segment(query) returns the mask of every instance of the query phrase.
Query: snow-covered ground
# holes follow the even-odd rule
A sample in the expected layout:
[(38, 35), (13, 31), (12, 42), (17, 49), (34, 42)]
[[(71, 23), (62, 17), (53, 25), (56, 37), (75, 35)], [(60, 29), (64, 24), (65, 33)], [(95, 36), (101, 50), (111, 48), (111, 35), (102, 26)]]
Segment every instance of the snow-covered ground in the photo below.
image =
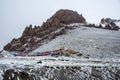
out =
[[(73, 57), (74, 56), (68, 57), (63, 57), (65, 56), (57, 57), (46, 56), (32, 57), (23, 57), (17, 56), (19, 57), (12, 57), (0, 58), (0, 80), (3, 80), (4, 77), (4, 79), (6, 78), (1, 75), (3, 75), (7, 77), (9, 77), (12, 73), (14, 78), (16, 74), (9, 71), (13, 71), (13, 70), (19, 74), (17, 80), (24, 80), (19, 78), (21, 78), (20, 75), (21, 72), (24, 72), (24, 74), (34, 75), (36, 79), (30, 79), (33, 80), (49, 80), (51, 79), (59, 80), (63, 79), (61, 78), (66, 76), (66, 79), (64, 80), (71, 80), (69, 79), (76, 80), (80, 80), (84, 79), (89, 80), (89, 79), (94, 80), (94, 79), (93, 73), (94, 75), (98, 75), (95, 79), (100, 78), (99, 76), (100, 76), (104, 79), (101, 80), (108, 80), (112, 78), (114, 79), (112, 80), (116, 80), (116, 73), (117, 75), (120, 67), (120, 59), (110, 58), (105, 59), (89, 58)], [(63, 76), (62, 75), (58, 72), (60, 72), (63, 71), (62, 74), (63, 72)], [(114, 72), (114, 75), (111, 76), (112, 72)], [(94, 72), (98, 71), (97, 72), (97, 73)], [(98, 73), (101, 72), (101, 74)], [(46, 75), (47, 77), (47, 78), (45, 77)], [(119, 76), (118, 79), (120, 79)], [(44, 71), (44, 75), (43, 73)], [(66, 74), (64, 73), (68, 73)], [(12, 80), (11, 78), (10, 80)], [(8, 72), (10, 73), (7, 73)], [(69, 73), (69, 76), (68, 74)]]
[[(69, 30), (66, 34), (59, 36), (48, 43), (41, 46), (33, 52), (42, 52), (47, 51), (56, 50), (61, 48), (74, 50), (82, 54), (82, 56), (70, 55), (72, 56), (67, 57), (63, 56), (55, 57), (51, 57), (50, 55), (46, 56), (39, 56), (33, 57), (23, 56), (25, 57), (19, 56), (13, 56), (8, 53), (10, 52), (5, 52), (1, 53), (0, 62), (0, 80), (4, 79), (3, 78), (2, 76), (5, 70), (13, 69), (18, 72), (21, 71), (25, 71), (27, 68), (29, 74), (34, 73), (34, 75), (41, 77), (40, 80), (49, 80), (49, 79), (53, 80), (52, 78), (56, 78), (55, 80), (62, 80), (54, 76), (55, 75), (60, 77), (61, 78), (62, 78), (59, 73), (56, 75), (58, 73), (53, 72), (55, 71), (59, 72), (59, 71), (63, 70), (63, 73), (70, 73), (69, 71), (75, 71), (74, 77), (78, 76), (77, 77), (72, 79), (73, 72), (71, 74), (70, 79), (68, 78), (65, 80), (81, 80), (86, 78), (84, 77), (89, 78), (85, 80), (87, 80), (91, 79), (92, 80), (99, 78), (102, 80), (108, 80), (113, 78), (114, 79), (112, 80), (117, 79), (116, 76), (118, 74), (120, 65), (120, 31), (107, 30), (94, 28), (90, 28), (82, 26), (79, 25), (81, 24), (72, 24), (70, 25), (78, 26), (77, 28), (73, 30)], [(96, 77), (96, 73), (95, 72), (97, 69), (98, 74), (97, 78), (93, 78), (93, 73)], [(71, 68), (67, 68), (68, 66), (71, 67), (81, 67), (77, 69)], [(110, 75), (112, 74), (111, 71), (115, 72), (114, 77)], [(41, 76), (42, 72), (41, 73), (42, 69), (45, 74)], [(48, 69), (44, 66), (47, 66), (52, 67)], [(99, 74), (99, 69), (102, 73), (103, 74)], [(58, 67), (66, 67), (62, 69)], [(48, 76), (48, 78), (44, 78), (46, 77), (44, 75)], [(68, 70), (66, 71), (64, 72), (64, 70)], [(118, 79), (120, 79), (118, 75)], [(38, 77), (35, 79), (38, 79), (39, 80)], [(52, 68), (53, 66), (54, 68), (54, 69)]]
[(113, 58), (120, 57), (120, 31), (107, 30), (103, 29), (91, 28), (80, 26), (79, 27), (73, 30), (69, 30), (67, 33), (67, 34), (59, 36), (55, 39), (46, 44), (45, 44), (41, 46), (33, 52), (42, 52), (47, 51), (54, 50), (62, 48), (67, 49), (71, 49), (77, 51), (78, 51), (84, 55), (88, 55), (89, 53), (90, 57), (95, 58)]
[(23, 67), (26, 65), (30, 66), (34, 68), (40, 66), (38, 67), (43, 66), (120, 66), (120, 59), (109, 58), (103, 59), (91, 58), (87, 59), (89, 58), (74, 57), (63, 57), (65, 56), (58, 57), (44, 56), (41, 56), (37, 57), (14, 57), (4, 58), (0, 58), (0, 64), (3, 65), (10, 65), (10, 67), (18, 66)]

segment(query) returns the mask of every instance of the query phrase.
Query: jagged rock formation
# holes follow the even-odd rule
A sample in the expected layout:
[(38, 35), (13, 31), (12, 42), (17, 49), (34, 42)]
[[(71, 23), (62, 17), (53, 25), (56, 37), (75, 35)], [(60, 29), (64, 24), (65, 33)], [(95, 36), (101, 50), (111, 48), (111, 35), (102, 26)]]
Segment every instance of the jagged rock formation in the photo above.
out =
[(110, 18), (104, 18), (106, 19), (102, 18), (100, 24), (101, 22), (101, 26), (105, 29), (115, 30), (119, 30), (119, 26), (116, 25), (115, 22), (119, 22), (119, 20), (115, 20)]
[(119, 24), (120, 20), (117, 20), (109, 18), (102, 18), (99, 25), (97, 25), (93, 23), (94, 24), (89, 23), (84, 25), (84, 26), (89, 27), (99, 28), (111, 30), (116, 30), (117, 32), (120, 28), (120, 26), (115, 23), (118, 22)]
[(5, 46), (4, 45), (4, 50), (11, 51), (31, 51), (35, 49), (41, 45), (42, 45), (43, 42), (46, 42), (50, 40), (55, 38), (56, 36), (64, 34), (65, 32), (66, 27), (65, 24), (76, 23), (86, 23), (86, 22), (85, 18), (81, 15), (80, 16), (77, 12), (70, 10), (62, 9), (58, 11), (52, 16), (52, 17), (42, 24), (42, 26), (34, 26), (34, 28), (32, 28), (33, 26), (31, 25), (27, 26), (24, 31), (21, 37), (17, 39), (14, 38), (12, 41)]

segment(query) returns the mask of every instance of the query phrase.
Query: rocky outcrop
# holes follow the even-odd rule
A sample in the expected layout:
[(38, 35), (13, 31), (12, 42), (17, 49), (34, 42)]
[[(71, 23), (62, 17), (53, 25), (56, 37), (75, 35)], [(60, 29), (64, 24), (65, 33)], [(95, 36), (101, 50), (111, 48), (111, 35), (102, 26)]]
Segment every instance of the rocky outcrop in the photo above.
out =
[(60, 9), (62, 10), (57, 11), (54, 15), (45, 22), (41, 25), (43, 26), (32, 26), (31, 24), (25, 28), (25, 29), (21, 37), (17, 39), (14, 38), (12, 41), (5, 46), (4, 45), (4, 50), (11, 51), (31, 51), (35, 49), (41, 45), (44, 43), (42, 42), (46, 42), (50, 40), (55, 38), (56, 36), (64, 34), (66, 29), (65, 27), (66, 27), (65, 25), (72, 23), (86, 23), (86, 22), (85, 18), (81, 15), (80, 16), (77, 12), (70, 10), (64, 9)]
[(67, 24), (74, 23), (85, 23), (85, 18), (83, 18), (82, 14), (80, 15), (76, 12), (69, 10), (64, 10), (62, 9), (58, 11), (49, 19), (49, 22), (59, 21), (59, 23)]
[(117, 20), (109, 18), (102, 18), (99, 25), (93, 24), (95, 23), (91, 24), (91, 23), (84, 24), (84, 26), (89, 27), (99, 28), (103, 29), (114, 30), (118, 31), (120, 28), (120, 26), (116, 24), (117, 23), (115, 22), (120, 23), (120, 20)]
[(110, 18), (104, 18), (106, 19), (102, 18), (100, 24), (101, 22), (102, 27), (105, 29), (115, 30), (119, 30), (119, 26), (116, 25), (115, 22), (119, 22), (119, 20), (115, 20)]

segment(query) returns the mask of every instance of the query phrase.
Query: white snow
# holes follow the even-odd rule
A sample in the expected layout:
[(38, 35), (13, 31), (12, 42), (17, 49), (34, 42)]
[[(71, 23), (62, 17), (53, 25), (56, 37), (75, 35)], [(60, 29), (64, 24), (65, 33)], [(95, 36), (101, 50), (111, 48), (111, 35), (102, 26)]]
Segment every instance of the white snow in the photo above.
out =
[(106, 25), (107, 24), (101, 24), (104, 29)]
[[(37, 67), (37, 65), (46, 66), (44, 65), (53, 66), (63, 66), (67, 65), (71, 66), (75, 65), (88, 66), (108, 66), (113, 64), (114, 66), (116, 65), (120, 65), (118, 64), (120, 61), (120, 41), (120, 32), (118, 31), (107, 30), (94, 28), (91, 28), (80, 26), (80, 24), (74, 23), (76, 24), (71, 24), (69, 25), (74, 25), (79, 26), (79, 27), (73, 30), (70, 30), (64, 35), (59, 36), (55, 39), (54, 39), (48, 43), (41, 46), (33, 52), (42, 52), (46, 51), (55, 50), (62, 48), (67, 49), (71, 49), (79, 52), (83, 54), (81, 57), (77, 56), (63, 57), (65, 56), (57, 57), (46, 56), (32, 57), (15, 57), (10, 55), (9, 52), (5, 52), (5, 50), (2, 54), (3, 58), (0, 58), (0, 63), (1, 65), (6, 64), (10, 65), (11, 67), (16, 65), (17, 66), (23, 67), (26, 65)], [(42, 61), (42, 63), (38, 64), (39, 61)], [(88, 57), (90, 58), (86, 58), (86, 56)], [(89, 57), (88, 55), (89, 53)]]
[[(12, 56), (9, 52), (3, 51), (0, 55), (1, 56), (0, 59), (0, 80), (2, 80), (3, 67), (1, 67), (3, 65), (7, 66), (7, 68), (11, 69), (15, 67), (19, 68), (23, 68), (28, 67), (32, 69), (34, 69), (33, 68), (37, 70), (38, 69), (41, 67), (46, 66), (50, 66), (54, 67), (59, 66), (81, 66), (85, 67), (90, 66), (98, 66), (102, 67), (107, 66), (115, 66), (120, 67), (120, 31), (105, 30), (103, 29), (91, 28), (80, 26), (79, 27), (73, 30), (70, 30), (64, 35), (59, 36), (55, 39), (46, 44), (45, 43), (33, 52), (42, 52), (46, 51), (55, 50), (62, 48), (67, 49), (71, 49), (79, 52), (83, 54), (82, 56), (78, 56), (72, 55), (68, 57), (62, 56), (57, 57), (45, 56), (27, 57), (26, 55), (25, 57), (19, 56)], [(69, 24), (72, 25), (76, 25), (78, 26), (80, 24)], [(39, 63), (37, 62), (41, 61), (41, 63)], [(57, 30), (58, 31), (61, 29)], [(87, 58), (88, 57), (90, 58)]]
[(0, 53), (0, 58), (2, 57), (6, 58), (4, 57), (13, 57), (13, 55), (6, 51), (2, 51), (2, 53)]
[[(13, 66), (22, 67), (20, 68), (27, 66), (34, 68), (38, 68), (36, 67), (40, 68), (38, 67), (42, 66), (40, 67), (45, 66), (120, 66), (120, 59), (116, 59), (108, 58), (104, 59), (90, 58), (89, 59), (85, 58), (75, 57), (77, 58), (69, 57), (62, 57), (64, 56), (60, 57), (56, 57), (44, 56), (41, 56), (37, 57), (17, 57), (1, 58), (0, 60), (0, 64), (3, 65), (9, 65), (11, 69)], [(36, 63), (40, 61), (41, 61), (43, 62), (41, 63)]]
[(102, 58), (100, 57), (109, 58), (107, 57), (112, 58), (120, 57), (120, 33), (119, 31), (107, 30), (94, 28), (82, 27), (84, 26), (80, 27), (79, 25), (79, 27), (73, 30), (68, 31), (67, 34), (60, 36), (59, 36), (55, 39), (46, 44), (45, 44), (41, 46), (33, 52), (41, 52), (54, 50), (62, 48), (76, 50), (74, 51), (78, 51), (84, 54), (85, 55), (89, 54), (91, 56), (89, 57), (98, 58)]
[(120, 22), (119, 22), (114, 23), (118, 26), (119, 26), (120, 29)]
[(82, 23), (73, 23), (71, 24), (66, 25), (68, 26), (79, 26), (84, 24)]

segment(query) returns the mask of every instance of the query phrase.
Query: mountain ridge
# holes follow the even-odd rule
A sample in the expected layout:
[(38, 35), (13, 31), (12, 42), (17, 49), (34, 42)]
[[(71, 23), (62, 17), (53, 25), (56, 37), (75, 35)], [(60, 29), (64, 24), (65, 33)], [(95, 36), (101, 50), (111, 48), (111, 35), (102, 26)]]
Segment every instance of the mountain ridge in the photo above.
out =
[(98, 26), (94, 24), (89, 23), (88, 24), (86, 20), (82, 15), (82, 14), (80, 15), (75, 11), (70, 10), (66, 9), (61, 9), (57, 11), (53, 16), (46, 20), (48, 21), (44, 22), (43, 23), (41, 26), (36, 26), (35, 24), (34, 28), (31, 24), (28, 26), (26, 26), (25, 30), (23, 32), (21, 37), (17, 39), (14, 38), (11, 42), (4, 46), (4, 50), (11, 51), (32, 51), (36, 49), (40, 46), (45, 42), (46, 42), (46, 43), (55, 38), (57, 38), (55, 37), (66, 33), (66, 29), (72, 29), (75, 27), (71, 26), (72, 27), (65, 26), (70, 24), (73, 23), (83, 23), (81, 24), (87, 27), (92, 27), (105, 29), (112, 30), (117, 30), (115, 31), (119, 30), (119, 26), (118, 26), (113, 22), (118, 21), (119, 23), (119, 20), (113, 20), (109, 18), (103, 19), (105, 18), (101, 19), (101, 20), (100, 24)]
[(61, 31), (57, 33), (50, 35), (50, 34), (58, 29), (58, 28), (65, 27), (64, 23), (65, 24), (74, 23), (86, 23), (86, 22), (85, 18), (81, 15), (80, 16), (77, 12), (70, 10), (64, 9), (66, 10), (60, 9), (62, 10), (57, 11), (54, 15), (45, 22), (43, 23), (41, 27), (39, 26), (34, 26), (34, 28), (32, 28), (32, 25), (30, 25), (27, 27), (25, 29), (21, 37), (17, 39), (14, 38), (12, 41), (5, 46), (4, 45), (4, 50), (13, 51), (26, 51), (24, 50), (29, 51), (31, 51), (35, 49), (39, 46), (46, 40), (48, 40), (46, 39), (50, 40), (54, 38), (56, 37), (54, 36), (60, 35), (64, 33), (64, 29)]

